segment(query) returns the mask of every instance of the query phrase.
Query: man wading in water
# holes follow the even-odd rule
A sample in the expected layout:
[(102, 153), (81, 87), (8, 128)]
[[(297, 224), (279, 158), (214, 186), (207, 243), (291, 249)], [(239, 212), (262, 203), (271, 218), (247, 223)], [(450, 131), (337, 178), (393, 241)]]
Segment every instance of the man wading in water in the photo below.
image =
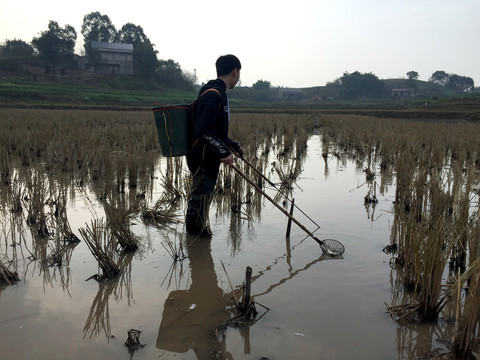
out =
[(229, 166), (234, 162), (232, 151), (238, 156), (245, 154), (242, 147), (228, 137), (228, 130), (230, 115), (227, 90), (233, 90), (240, 78), (241, 63), (235, 55), (225, 55), (219, 57), (216, 62), (217, 79), (209, 81), (200, 91), (193, 108), (194, 115), (192, 135), (193, 143), (192, 147), (187, 155), (187, 163), (193, 178), (190, 197), (188, 203), (186, 218), (186, 233), (210, 237), (212, 233), (207, 225), (208, 211), (218, 176), (220, 163)]

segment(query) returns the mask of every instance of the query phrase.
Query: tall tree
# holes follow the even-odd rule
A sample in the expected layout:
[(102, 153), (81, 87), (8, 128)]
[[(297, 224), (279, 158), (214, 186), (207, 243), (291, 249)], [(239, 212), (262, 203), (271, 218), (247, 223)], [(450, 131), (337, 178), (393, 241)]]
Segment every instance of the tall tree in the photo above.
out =
[(131, 23), (126, 23), (128, 24), (123, 25), (121, 29), (116, 33), (115, 38), (115, 42), (126, 43), (130, 43), (134, 45), (139, 43), (150, 42), (147, 36), (146, 36), (142, 27)]
[(472, 78), (455, 74), (451, 74), (448, 79), (448, 82), (446, 86), (447, 87), (455, 91), (460, 92), (471, 92), (474, 88), (474, 81)]
[(177, 88), (187, 90), (193, 90), (193, 77), (189, 77), (188, 75), (184, 74), (179, 64), (170, 58), (169, 60), (160, 60), (156, 75), (156, 79), (161, 83), (169, 87)]
[(377, 76), (372, 73), (361, 73), (357, 71), (352, 73), (345, 72), (339, 80), (340, 88), (340, 96), (346, 99), (352, 99), (363, 96), (370, 98), (377, 98), (381, 97), (384, 93), (385, 87), (383, 83)]
[(430, 79), (430, 82), (433, 82), (443, 86), (447, 85), (449, 79), (449, 75), (444, 71), (435, 71), (432, 75)]
[(141, 76), (146, 79), (152, 78), (157, 70), (159, 65), (159, 61), (157, 57), (157, 51), (153, 49), (153, 45), (149, 42), (139, 43), (134, 46), (133, 54), (134, 58), (134, 67), (135, 73)]
[(274, 94), (275, 93), (270, 91), (271, 87), (271, 81), (259, 80), (252, 85), (252, 90), (251, 94), (255, 100), (260, 101), (267, 101), (271, 99), (274, 95)]
[(252, 89), (257, 90), (269, 90), (271, 87), (271, 83), (270, 81), (258, 80), (257, 82), (252, 85)]
[(125, 43), (129, 43), (133, 45), (133, 52), (134, 68), (135, 74), (138, 74), (147, 79), (153, 76), (159, 64), (157, 57), (158, 51), (154, 50), (154, 47), (149, 38), (145, 34), (142, 27), (127, 22), (117, 33), (115, 39), (118, 42)]
[(98, 12), (93, 12), (84, 16), (82, 25), (81, 29), (81, 33), (84, 38), (84, 46), (87, 56), (90, 56), (91, 50), (91, 42), (94, 41), (106, 42), (110, 42), (114, 41), (117, 33), (116, 29), (107, 15), (103, 15)]
[(67, 25), (63, 28), (60, 27), (56, 21), (49, 21), (48, 30), (41, 32), (41, 35), (37, 38), (33, 38), (32, 43), (41, 58), (52, 65), (55, 66), (62, 62), (68, 62), (73, 61), (75, 43), (77, 36), (75, 29), (71, 25)]
[(419, 76), (418, 72), (414, 71), (411, 71), (407, 72), (408, 79), (411, 80), (417, 80)]
[(30, 57), (34, 55), (34, 50), (32, 46), (24, 41), (15, 39), (13, 40), (6, 40), (5, 45), (0, 46), (0, 53), (2, 57), (11, 58), (23, 58)]

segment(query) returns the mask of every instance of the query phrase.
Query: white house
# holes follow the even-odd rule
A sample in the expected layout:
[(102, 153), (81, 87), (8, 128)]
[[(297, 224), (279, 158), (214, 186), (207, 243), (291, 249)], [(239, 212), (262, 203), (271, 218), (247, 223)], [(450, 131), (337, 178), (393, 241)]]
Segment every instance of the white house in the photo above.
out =
[(99, 55), (98, 62), (94, 65), (88, 63), (88, 59), (85, 59), (83, 65), (85, 72), (105, 74), (112, 74), (133, 75), (134, 71), (133, 66), (133, 45), (125, 43), (113, 43), (93, 41), (91, 43), (91, 47), (93, 51), (98, 51)]
[(412, 88), (393, 88), (392, 91), (392, 97), (407, 97), (405, 96), (413, 97), (414, 95), (414, 89)]

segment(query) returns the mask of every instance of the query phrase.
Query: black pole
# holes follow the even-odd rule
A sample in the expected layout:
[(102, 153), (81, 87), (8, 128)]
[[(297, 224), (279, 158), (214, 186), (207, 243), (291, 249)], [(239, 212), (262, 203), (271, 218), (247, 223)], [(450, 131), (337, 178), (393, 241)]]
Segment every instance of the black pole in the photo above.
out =
[(290, 214), (291, 217), (288, 218), (288, 222), (287, 226), (286, 235), (287, 239), (290, 235), (291, 229), (292, 218), (295, 204), (294, 205), (295, 201), (294, 197), (291, 201)]
[[(288, 196), (288, 195), (284, 193), (271, 181), (259, 170), (255, 167), (247, 160), (242, 156), (241, 155), (241, 159), (257, 173), (262, 178), (269, 183), (269, 185), (273, 186), (287, 201), (292, 202)], [(314, 224), (319, 228), (321, 227), (310, 217), (301, 209), (297, 206), (293, 204), (291, 205), (294, 206), (305, 216)]]
[(294, 222), (313, 239), (320, 245), (323, 246), (323, 242), (313, 235), (314, 234), (310, 231), (296, 219), (292, 216), (284, 209), (279, 205), (267, 194), (263, 191), (250, 179), (238, 168), (234, 165), (232, 163), (231, 168), (232, 168), (243, 178), (266, 198), (275, 206), (288, 217)]

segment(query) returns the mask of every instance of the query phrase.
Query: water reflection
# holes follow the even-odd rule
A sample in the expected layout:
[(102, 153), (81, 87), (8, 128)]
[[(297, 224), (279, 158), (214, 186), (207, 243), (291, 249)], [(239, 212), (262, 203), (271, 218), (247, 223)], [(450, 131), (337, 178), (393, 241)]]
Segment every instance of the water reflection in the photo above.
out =
[(83, 330), (84, 337), (89, 336), (89, 338), (96, 337), (102, 332), (108, 340), (111, 335), (111, 330), (109, 304), (109, 300), (112, 295), (115, 301), (126, 299), (128, 305), (130, 306), (133, 299), (133, 291), (131, 277), (131, 273), (132, 267), (131, 263), (135, 253), (132, 252), (128, 253), (123, 253), (117, 264), (118, 268), (121, 270), (121, 274), (115, 278), (108, 281), (98, 281), (99, 288), (90, 308)]
[[(289, 266), (288, 272), (290, 272), (288, 276), (283, 278), (275, 283), (268, 286), (268, 287), (265, 291), (258, 293), (254, 295), (255, 297), (267, 294), (271, 292), (276, 288), (282, 285), (296, 276), (302, 272), (308, 270), (314, 265), (322, 261), (335, 259), (336, 260), (344, 258), (340, 256), (333, 258), (328, 255), (322, 254), (320, 257), (310, 262), (303, 267), (295, 270), (292, 269), (289, 261), (289, 257), (287, 257), (287, 262)], [(255, 280), (259, 277), (255, 277), (251, 280)], [(268, 270), (272, 268), (270, 267)]]
[[(466, 152), (464, 144), (455, 144), (452, 139), (465, 139), (464, 133), (445, 136), (436, 136), (433, 130), (428, 132), (438, 139), (440, 148), (428, 136), (387, 131), (371, 119), (367, 121), (383, 131), (376, 131), (356, 118), (359, 128), (341, 118), (323, 126), (315, 149), (319, 157), (305, 163), (305, 148), (298, 134), (281, 130), (271, 124), (266, 133), (255, 133), (243, 125), (249, 138), (258, 140), (246, 145), (257, 167), (291, 197), (302, 190), (304, 173), (314, 173), (314, 181), (324, 177), (332, 183), (348, 183), (348, 188), (328, 187), (326, 180), (307, 190), (307, 202), (321, 199), (329, 210), (315, 209), (316, 215), (325, 217), (322, 223), (345, 235), (355, 232), (354, 241), (348, 241), (352, 256), (343, 263), (349, 265), (334, 273), (339, 276), (337, 288), (352, 287), (348, 279), (354, 266), (368, 274), (361, 280), (368, 291), (378, 289), (385, 267), (378, 263), (379, 244), (387, 241), (390, 232), (393, 263), (406, 264), (391, 271), (396, 277), (391, 284), (391, 306), (417, 304), (419, 293), (404, 291), (407, 286), (433, 283), (434, 275), (441, 281), (423, 293), (443, 300), (446, 257), (455, 242), (453, 259), (462, 269), (478, 258), (478, 144)], [(105, 215), (102, 201), (108, 200), (115, 213), (125, 213), (138, 199), (143, 199), (142, 215), (163, 232), (182, 226), (172, 221), (178, 215), (183, 222), (182, 212), (189, 184), (182, 158), (158, 158), (156, 133), (142, 126), (132, 130), (130, 117), (120, 129), (116, 119), (114, 128), (110, 117), (103, 114), (92, 122), (102, 124), (93, 131), (86, 126), (85, 137), (78, 139), (79, 131), (66, 131), (63, 121), (54, 126), (57, 136), (51, 137), (29, 132), (31, 143), (23, 142), (26, 126), (20, 130), (21, 136), (5, 134), (0, 152), (4, 161), (0, 166), (0, 207), (4, 221), (0, 257), (11, 268), (19, 272), (26, 288), (35, 290), (34, 281), (43, 281), (44, 289), (60, 285), (69, 294), (92, 284), (72, 280), (69, 264), (75, 246), (67, 243), (85, 222)], [(210, 358), (212, 352), (224, 358), (230, 358), (224, 339), (217, 340), (213, 330), (231, 317), (229, 298), (218, 285), (208, 241), (188, 244), (189, 270), (182, 267), (187, 264), (176, 260), (163, 280), (170, 292), (160, 324), (154, 323), (153, 335), (158, 335), (157, 347), (175, 352), (193, 351), (198, 358)], [(253, 227), (259, 230), (264, 199), (227, 168), (220, 176), (212, 213), (225, 218), (228, 229), (228, 245), (235, 260), (250, 262), (249, 243), (246, 238)], [(400, 358), (419, 357), (446, 337), (449, 319), (463, 314), (465, 296), (456, 303), (450, 298), (440, 315), (446, 317), (429, 324), (398, 324), (388, 321), (387, 331), (379, 330), (378, 335), (386, 338), (386, 348)], [(96, 298), (81, 314), (87, 314), (83, 336), (110, 335), (111, 297), (133, 299), (129, 265), (119, 265), (122, 276), (99, 284)], [(317, 258), (305, 265), (295, 266), (288, 243), (287, 251), (270, 266), (265, 259), (272, 251), (255, 249), (261, 270), (253, 280), (272, 269), (268, 276), (277, 276), (255, 292), (276, 295), (281, 284), (288, 289), (296, 275), (312, 276), (313, 266), (324, 259)], [(143, 246), (136, 250), (136, 260), (163, 261), (142, 248), (154, 249), (153, 244), (141, 238), (143, 227), (122, 223), (128, 234), (138, 236)], [(393, 224), (386, 224), (388, 214), (376, 200), (385, 196), (390, 186), (396, 190)], [(72, 269), (77, 276), (85, 268), (80, 262), (89, 256), (84, 243), (76, 249)], [(352, 203), (341, 203), (340, 191), (349, 191), (356, 182), (365, 192)], [(351, 320), (330, 331), (325, 340), (333, 343), (338, 332), (359, 325), (354, 315)], [(21, 121), (9, 121), (4, 131), (27, 124), (32, 119), (32, 129), (36, 129), (37, 117), (29, 116)], [(431, 267), (413, 267), (426, 264), (431, 249), (437, 249), (442, 259), (432, 258)], [(241, 170), (262, 185), (267, 185), (239, 160)], [(348, 226), (336, 229), (336, 218), (350, 215)], [(248, 326), (241, 333), (245, 338), (245, 353), (249, 353)], [(349, 173), (354, 164), (357, 171), (350, 179), (336, 175)], [(35, 300), (43, 304), (51, 299), (34, 293)], [(370, 344), (370, 335), (358, 334), (358, 340)], [(395, 349), (391, 349), (392, 336), (388, 329), (396, 330)], [(355, 301), (356, 290), (346, 288), (345, 293)], [(393, 128), (398, 123), (410, 128), (413, 124), (396, 121), (388, 124)], [(75, 207), (82, 219), (66, 214)], [(373, 232), (363, 230), (365, 215)], [(47, 129), (59, 121), (49, 115)], [(441, 240), (434, 244), (421, 242), (428, 237)], [(411, 241), (416, 238), (424, 248), (414, 248)], [(73, 203), (77, 192), (84, 207)], [(78, 299), (72, 299), (68, 306), (78, 308)], [(274, 271), (285, 265), (285, 276)], [(263, 119), (255, 124), (257, 129), (268, 122)], [(156, 290), (146, 288), (145, 297)], [(318, 348), (317, 340), (312, 340), (310, 346)], [(342, 299), (346, 309), (353, 305)], [(271, 214), (262, 214), (271, 223)], [(22, 296), (11, 291), (8, 297)], [(325, 189), (331, 189), (332, 196), (327, 196)], [(277, 192), (275, 200), (284, 201)], [(330, 305), (337, 305), (338, 300), (331, 300)], [(121, 257), (129, 264), (132, 258)], [(288, 127), (298, 122), (289, 120)], [(285, 335), (280, 342), (290, 341)], [(277, 349), (277, 356), (286, 345)], [(229, 350), (234, 353), (235, 344)]]
[[(226, 347), (227, 327), (233, 327), (239, 330), (244, 345), (243, 350), (245, 355), (251, 352), (250, 337), (250, 328), (268, 312), (268, 308), (258, 303), (264, 310), (261, 316), (246, 318), (239, 315), (234, 317), (235, 309), (232, 292), (226, 294), (219, 285), (211, 253), (211, 240), (201, 239), (190, 236), (186, 238), (191, 281), (187, 289), (176, 289), (170, 292), (165, 303), (158, 334), (156, 346), (160, 349), (175, 353), (184, 353), (192, 351), (198, 359), (233, 359), (232, 355)], [(322, 261), (332, 259), (331, 257), (323, 255), (317, 258), (300, 268), (294, 269), (291, 263), (292, 250), (303, 242), (303, 241), (291, 247), (290, 238), (286, 240), (286, 252), (281, 256), (275, 259), (271, 264), (251, 278), (252, 283), (274, 268), (277, 263), (283, 258), (288, 263), (288, 275), (274, 283), (270, 284), (265, 290), (251, 296), (255, 298), (267, 294)], [(180, 270), (180, 277), (184, 278), (186, 275)], [(173, 283), (170, 276), (169, 284)]]
[[(424, 359), (429, 358), (434, 359), (439, 358), (446, 353), (451, 342), (454, 326), (453, 322), (445, 320), (440, 320), (435, 323), (410, 324), (397, 327), (395, 339), (397, 352), (400, 359)], [(431, 350), (427, 347), (426, 343), (431, 346)]]
[(282, 255), (278, 257), (269, 265), (265, 269), (258, 272), (258, 274), (252, 277), (252, 282), (258, 279), (273, 268), (274, 265), (278, 264), (281, 259), (285, 258), (286, 263), (288, 266), (288, 273), (289, 275), (281, 279), (275, 283), (269, 285), (267, 289), (261, 292), (255, 294), (253, 297), (258, 297), (267, 294), (271, 292), (276, 288), (282, 285), (304, 271), (308, 270), (314, 265), (320, 262), (327, 260), (338, 260), (343, 259), (343, 256), (339, 256), (333, 257), (322, 252), (321, 256), (308, 263), (301, 268), (294, 269), (291, 263), (292, 255), (292, 251), (298, 246), (302, 244), (306, 240), (311, 238), (306, 237), (298, 243), (292, 246), (291, 246), (289, 236), (286, 239), (286, 252)]
[(29, 258), (30, 262), (27, 265), (27, 270), (29, 265), (33, 264), (32, 273), (36, 272), (43, 277), (44, 292), (48, 286), (53, 288), (58, 276), (61, 287), (65, 291), (70, 295), (69, 290), (71, 283), (71, 270), (69, 266), (76, 243), (67, 243), (60, 239), (61, 234), (57, 233), (51, 241), (37, 234), (30, 228), (32, 232), (33, 246), (33, 252)]
[(224, 293), (218, 285), (217, 278), (211, 254), (211, 241), (188, 236), (187, 241), (187, 250), (190, 263), (191, 283), (187, 290), (174, 290), (170, 292), (165, 302), (156, 345), (158, 348), (177, 353), (184, 353), (192, 349), (199, 360), (212, 358), (221, 359), (232, 359), (231, 354), (226, 351), (225, 338), (218, 340), (214, 333), (215, 328), (229, 319), (230, 295)]
[[(411, 321), (407, 311), (405, 311), (405, 319), (392, 317), (398, 324), (395, 334), (395, 340), (397, 352), (400, 359), (431, 358), (439, 358), (440, 355), (448, 351), (453, 336), (455, 320), (455, 314), (457, 302), (447, 303), (442, 313), (443, 316), (435, 322), (415, 322)], [(393, 267), (390, 273), (390, 282), (392, 290), (391, 295), (391, 303), (403, 308), (403, 304), (408, 304), (415, 301), (415, 293), (407, 290), (404, 285), (404, 274), (400, 269)]]

